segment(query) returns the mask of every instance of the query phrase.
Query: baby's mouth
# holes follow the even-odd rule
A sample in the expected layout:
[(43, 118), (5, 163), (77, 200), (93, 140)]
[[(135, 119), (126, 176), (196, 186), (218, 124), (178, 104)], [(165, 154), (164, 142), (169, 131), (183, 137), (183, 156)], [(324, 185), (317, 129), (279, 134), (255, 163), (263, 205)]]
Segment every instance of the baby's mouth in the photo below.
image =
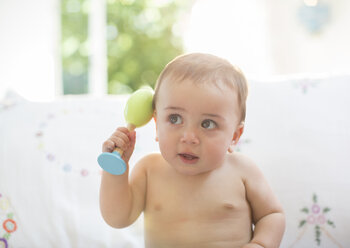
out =
[(199, 159), (199, 157), (195, 155), (187, 153), (180, 153), (178, 154), (183, 162), (188, 163), (192, 163), (190, 164), (197, 162)]

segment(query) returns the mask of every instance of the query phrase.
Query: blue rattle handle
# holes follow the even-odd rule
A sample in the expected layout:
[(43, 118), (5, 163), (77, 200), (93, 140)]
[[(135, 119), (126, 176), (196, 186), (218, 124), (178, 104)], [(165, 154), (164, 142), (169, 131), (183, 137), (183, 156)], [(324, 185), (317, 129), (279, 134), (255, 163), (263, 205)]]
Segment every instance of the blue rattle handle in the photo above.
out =
[[(101, 168), (111, 174), (116, 175), (120, 175), (124, 174), (127, 168), (127, 166), (123, 159), (121, 157), (123, 153), (123, 150), (122, 150), (117, 147), (116, 147), (112, 153), (108, 152), (105, 152), (99, 155), (98, 160), (98, 162)], [(134, 125), (129, 123), (127, 126), (128, 130), (131, 131), (135, 129), (137, 127)]]
[(101, 168), (111, 174), (116, 175), (121, 175), (125, 173), (127, 167), (124, 161), (121, 157), (121, 154), (117, 151), (116, 150), (111, 153), (109, 152), (105, 152), (99, 155), (98, 159), (97, 159), (99, 164)]

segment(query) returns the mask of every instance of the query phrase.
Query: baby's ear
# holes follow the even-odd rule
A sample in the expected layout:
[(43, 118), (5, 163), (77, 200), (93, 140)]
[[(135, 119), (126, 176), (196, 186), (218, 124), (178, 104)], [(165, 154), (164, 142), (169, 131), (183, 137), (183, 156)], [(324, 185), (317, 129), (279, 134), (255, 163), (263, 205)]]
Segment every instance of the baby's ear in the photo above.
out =
[(153, 118), (155, 123), (156, 131), (156, 136), (155, 139), (157, 143), (158, 141), (158, 137), (157, 126), (157, 122), (156, 111), (154, 111)]
[(241, 122), (237, 127), (234, 133), (232, 138), (231, 143), (228, 149), (228, 152), (231, 153), (234, 151), (234, 148), (237, 144), (240, 138), (243, 133), (244, 129), (244, 122)]
[(156, 116), (156, 111), (154, 111), (153, 116), (153, 118), (156, 124), (157, 117)]

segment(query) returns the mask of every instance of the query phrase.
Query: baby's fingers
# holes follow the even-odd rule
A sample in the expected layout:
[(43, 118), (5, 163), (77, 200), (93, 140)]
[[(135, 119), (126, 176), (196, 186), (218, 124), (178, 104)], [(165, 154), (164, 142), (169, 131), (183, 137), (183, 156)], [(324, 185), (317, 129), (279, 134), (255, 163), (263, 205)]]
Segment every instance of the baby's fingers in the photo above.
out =
[(113, 151), (115, 148), (115, 143), (111, 140), (110, 139), (106, 140), (103, 144), (102, 148), (102, 152), (113, 152)]
[(130, 142), (127, 150), (126, 148), (125, 151), (123, 155), (124, 160), (127, 161), (128, 161), (131, 156), (133, 152), (136, 140), (136, 135), (135, 131), (131, 131), (133, 132), (130, 132)]
[(122, 150), (124, 150), (128, 149), (130, 142), (130, 141), (127, 135), (123, 134), (117, 136), (115, 135), (111, 136), (110, 140), (114, 142), (115, 146), (116, 147), (117, 147)]
[(111, 136), (110, 138), (103, 143), (102, 150), (104, 152), (113, 152), (116, 147), (117, 149), (117, 147), (123, 150), (124, 150), (128, 149), (130, 142), (129, 134), (127, 129), (125, 128), (118, 128)]

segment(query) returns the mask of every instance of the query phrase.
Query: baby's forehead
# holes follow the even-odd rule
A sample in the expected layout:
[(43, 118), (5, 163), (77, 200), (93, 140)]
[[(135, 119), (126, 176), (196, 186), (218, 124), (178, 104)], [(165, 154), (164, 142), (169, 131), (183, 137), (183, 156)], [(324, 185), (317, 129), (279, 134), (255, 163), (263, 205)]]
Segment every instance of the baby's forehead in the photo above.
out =
[(221, 83), (221, 84), (209, 82), (196, 82), (189, 80), (184, 80), (180, 82), (168, 81), (163, 83), (165, 84), (161, 86), (159, 90), (159, 101), (161, 98), (163, 103), (173, 100), (180, 103), (185, 100), (190, 103), (193, 102), (201, 102), (201, 105), (205, 105), (210, 102), (212, 103), (221, 104), (237, 103), (237, 94), (236, 90)]
[[(210, 94), (212, 104), (218, 101), (220, 101), (216, 104), (223, 104), (231, 106), (234, 104), (235, 106), (239, 105), (239, 94), (235, 87), (224, 81), (217, 78), (210, 77), (194, 78), (186, 78), (178, 76), (165, 76), (156, 90), (153, 104), (155, 109), (158, 109), (160, 103), (165, 103), (174, 97), (180, 101), (184, 98), (185, 92), (191, 92), (195, 93), (198, 91), (203, 92), (207, 92), (207, 94), (205, 93), (200, 98), (197, 94), (196, 101), (202, 102), (204, 106), (209, 100), (209, 96)], [(194, 101), (194, 96), (190, 95), (187, 95), (186, 99), (189, 98), (189, 102)]]
[(170, 90), (174, 87), (183, 86), (187, 86), (193, 89), (194, 90), (198, 89), (202, 89), (210, 91), (217, 91), (219, 95), (220, 94), (231, 94), (236, 96), (238, 93), (235, 86), (232, 82), (228, 82), (224, 80), (212, 78), (208, 78), (198, 79), (197, 80), (189, 78), (188, 79), (184, 78), (180, 79), (174, 78), (167, 78), (162, 82), (162, 86), (166, 86), (165, 87), (160, 87), (160, 92), (162, 88), (167, 88)]

